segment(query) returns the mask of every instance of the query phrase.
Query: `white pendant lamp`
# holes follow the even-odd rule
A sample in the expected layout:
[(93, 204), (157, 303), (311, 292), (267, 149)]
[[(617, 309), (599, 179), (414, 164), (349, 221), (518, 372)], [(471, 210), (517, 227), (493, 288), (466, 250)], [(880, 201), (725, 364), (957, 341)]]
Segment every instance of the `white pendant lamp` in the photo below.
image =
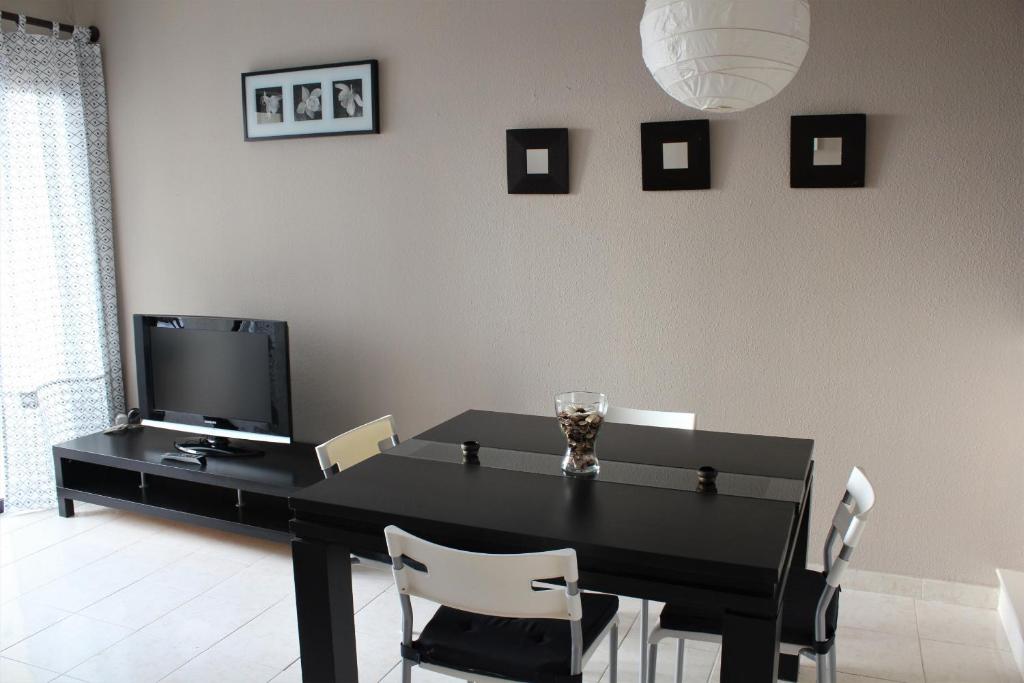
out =
[(810, 10), (808, 0), (647, 0), (640, 28), (644, 61), (657, 82), (671, 96), (690, 107), (711, 112), (735, 112), (750, 108), (773, 97), (791, 81), (801, 65), (808, 48), (810, 25)]

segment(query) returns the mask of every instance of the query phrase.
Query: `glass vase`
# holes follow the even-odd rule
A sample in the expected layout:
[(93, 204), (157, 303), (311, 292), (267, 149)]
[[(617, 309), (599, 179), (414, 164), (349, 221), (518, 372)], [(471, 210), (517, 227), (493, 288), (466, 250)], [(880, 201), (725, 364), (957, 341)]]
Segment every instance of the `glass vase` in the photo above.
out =
[(596, 439), (606, 414), (608, 406), (608, 399), (603, 393), (583, 391), (572, 391), (555, 395), (556, 416), (568, 443), (562, 463), (562, 469), (565, 474), (572, 476), (594, 476), (599, 472), (600, 464), (596, 452)]

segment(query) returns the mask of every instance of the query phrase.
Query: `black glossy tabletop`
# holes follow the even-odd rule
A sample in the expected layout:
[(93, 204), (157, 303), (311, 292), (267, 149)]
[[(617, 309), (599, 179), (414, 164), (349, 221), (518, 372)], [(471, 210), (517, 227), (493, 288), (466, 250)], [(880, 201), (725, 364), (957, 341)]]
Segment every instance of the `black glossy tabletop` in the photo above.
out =
[[(791, 479), (803, 481), (809, 472), (813, 440), (697, 430), (659, 428), (604, 422), (597, 440), (597, 452), (600, 459), (696, 470), (705, 465), (714, 467), (721, 472)], [(474, 440), (483, 447), (562, 455), (567, 445), (554, 417), (470, 410), (420, 434), (416, 439), (454, 444)]]
[[(601, 458), (598, 479), (603, 482), (698, 492), (702, 491), (697, 469), (614, 460), (598, 448), (598, 454)], [(715, 484), (716, 494), (776, 500), (797, 503), (803, 499), (804, 480), (729, 472), (718, 472)], [(561, 469), (561, 457), (548, 453), (481, 447), (476, 455), (480, 467), (560, 477), (564, 475)], [(414, 438), (384, 452), (388, 454), (463, 465), (464, 458), (461, 444), (443, 443)]]
[[(532, 470), (547, 457), (555, 472), (566, 443), (553, 417), (469, 411), (417, 436), (395, 454), (380, 454), (297, 493), (289, 500), (298, 517), (333, 518), (359, 524), (405, 524), (413, 531), (430, 527), (501, 536), (506, 547), (536, 548), (575, 547), (583, 567), (613, 563), (627, 556), (667, 571), (740, 576), (771, 582), (781, 577), (810, 470), (813, 442), (809, 440), (605, 424), (597, 441), (597, 451), (610, 480), (570, 478)], [(687, 471), (705, 465), (754, 483), (753, 495), (697, 493), (686, 484)], [(529, 466), (468, 466), (455, 461), (455, 443), (473, 439), (481, 444), (481, 459), (508, 456)], [(642, 479), (673, 468), (684, 471), (677, 484), (656, 484)], [(628, 468), (612, 474), (620, 465), (640, 465), (640, 478)]]

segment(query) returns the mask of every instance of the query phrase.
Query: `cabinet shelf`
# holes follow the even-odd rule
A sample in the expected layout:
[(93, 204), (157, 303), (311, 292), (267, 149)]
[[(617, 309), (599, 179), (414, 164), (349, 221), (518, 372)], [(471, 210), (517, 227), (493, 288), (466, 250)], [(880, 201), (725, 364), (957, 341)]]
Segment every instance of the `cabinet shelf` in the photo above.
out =
[[(292, 516), (287, 499), (308, 480), (310, 484), (322, 478), (311, 446), (296, 444), (270, 451), (265, 456), (242, 461), (215, 461), (205, 468), (190, 465), (164, 466), (147, 442), (162, 436), (139, 434), (132, 440), (95, 435), (54, 447), (57, 482), (56, 492), (62, 514), (74, 514), (72, 501), (77, 500), (201, 526), (282, 542), (290, 541), (289, 521)], [(70, 447), (88, 441), (89, 449)], [(113, 452), (101, 452), (108, 442)]]

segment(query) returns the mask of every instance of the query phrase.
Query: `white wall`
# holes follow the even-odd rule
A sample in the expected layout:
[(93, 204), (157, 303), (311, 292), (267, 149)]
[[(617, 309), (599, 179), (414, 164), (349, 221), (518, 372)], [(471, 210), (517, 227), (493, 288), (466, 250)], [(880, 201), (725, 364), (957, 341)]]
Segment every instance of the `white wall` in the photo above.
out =
[[(406, 437), (469, 407), (548, 413), (556, 390), (595, 387), (626, 405), (697, 411), (702, 428), (815, 438), (818, 473), (813, 541), (818, 544), (849, 468), (860, 463), (877, 484), (879, 506), (857, 561), (860, 568), (991, 584), (994, 566), (1024, 568), (1024, 342), (1022, 142), (1022, 3), (1017, 0), (820, 0), (812, 3), (812, 46), (798, 77), (777, 99), (740, 115), (711, 117), (713, 190), (646, 194), (640, 190), (639, 123), (700, 116), (664, 95), (643, 67), (637, 28), (643, 2), (391, 2), (85, 0), (74, 9), (103, 32), (110, 105), (116, 225), (126, 357), (131, 368), (130, 313), (163, 312), (284, 318), (291, 326), (296, 436), (313, 442), (386, 412), (394, 412)], [(239, 73), (369, 57), (381, 60), (383, 135), (243, 143)], [(788, 188), (789, 115), (834, 112), (868, 113), (868, 188), (796, 190)], [(504, 130), (537, 125), (571, 128), (572, 195), (512, 197), (506, 193)]]

